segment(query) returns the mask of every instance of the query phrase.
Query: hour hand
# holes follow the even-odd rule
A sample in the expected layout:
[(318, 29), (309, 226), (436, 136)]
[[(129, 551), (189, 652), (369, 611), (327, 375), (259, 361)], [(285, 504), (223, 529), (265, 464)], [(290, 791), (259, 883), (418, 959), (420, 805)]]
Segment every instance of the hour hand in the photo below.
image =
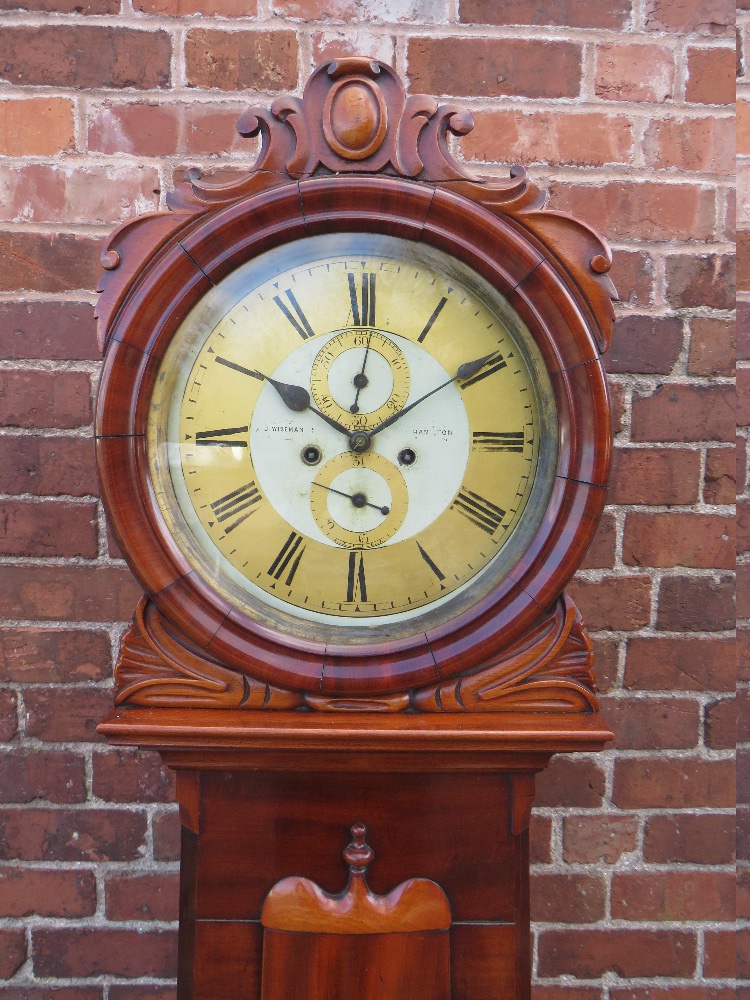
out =
[(217, 356), (216, 362), (241, 373), (262, 381), (267, 381), (276, 391), (286, 406), (294, 412), (302, 412), (308, 409), (348, 437), (352, 432), (342, 424), (322, 413), (310, 405), (311, 399), (310, 394), (304, 387), (282, 382), (272, 378), (256, 370), (250, 369), (228, 360)]

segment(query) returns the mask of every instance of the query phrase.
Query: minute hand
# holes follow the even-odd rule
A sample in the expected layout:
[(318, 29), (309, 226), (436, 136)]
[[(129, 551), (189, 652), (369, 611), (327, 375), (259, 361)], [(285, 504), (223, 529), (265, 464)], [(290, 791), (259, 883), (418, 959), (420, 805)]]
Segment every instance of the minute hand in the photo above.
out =
[(439, 385), (388, 418), (369, 432), (370, 437), (393, 424), (422, 402), (442, 389), (458, 380), (470, 379), (480, 371), (495, 355), (495, 352), (482, 358), (462, 364), (458, 369), (456, 375), (452, 378)]

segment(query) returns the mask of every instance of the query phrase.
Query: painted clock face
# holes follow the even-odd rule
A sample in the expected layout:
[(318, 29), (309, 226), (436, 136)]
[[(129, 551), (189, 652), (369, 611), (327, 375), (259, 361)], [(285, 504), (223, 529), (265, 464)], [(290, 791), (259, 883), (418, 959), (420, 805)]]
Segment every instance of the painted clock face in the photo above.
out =
[(303, 636), (361, 638), (415, 633), (468, 607), (510, 573), (539, 525), (551, 491), (557, 454), (557, 430), (552, 387), (533, 338), (503, 297), (466, 266), (436, 249), (393, 238), (366, 234), (334, 234), (293, 242), (246, 263), (214, 288), (181, 324), (162, 362), (151, 401), (148, 429), (149, 465), (156, 499), (171, 534), (198, 574), (234, 606), (260, 620)]

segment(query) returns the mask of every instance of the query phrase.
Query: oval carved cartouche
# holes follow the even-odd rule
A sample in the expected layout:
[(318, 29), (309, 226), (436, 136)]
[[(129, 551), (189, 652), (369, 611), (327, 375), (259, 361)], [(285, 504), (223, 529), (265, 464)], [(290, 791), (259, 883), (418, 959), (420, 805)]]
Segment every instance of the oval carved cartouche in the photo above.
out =
[(358, 80), (343, 81), (330, 92), (324, 115), (324, 132), (331, 147), (339, 155), (348, 159), (360, 159), (372, 155), (382, 143), (386, 128), (386, 110), (377, 91), (366, 81)]

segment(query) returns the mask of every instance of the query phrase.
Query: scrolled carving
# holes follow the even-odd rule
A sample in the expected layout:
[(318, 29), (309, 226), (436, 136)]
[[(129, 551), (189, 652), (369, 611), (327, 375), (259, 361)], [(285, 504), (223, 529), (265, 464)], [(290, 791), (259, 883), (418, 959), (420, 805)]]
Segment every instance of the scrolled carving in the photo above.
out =
[(180, 641), (171, 633), (169, 625), (153, 603), (144, 597), (137, 606), (133, 622), (123, 638), (115, 672), (116, 690), (115, 704), (135, 704), (145, 706), (211, 708), (288, 709), (299, 707), (303, 703), (300, 695), (274, 687), (227, 668), (203, 652), (188, 647), (185, 640)]
[(571, 712), (597, 711), (593, 670), (593, 650), (580, 615), (571, 599), (563, 594), (550, 614), (542, 619), (495, 662), (470, 675), (419, 690), (412, 693), (412, 706), (422, 712), (495, 712), (518, 711)]

